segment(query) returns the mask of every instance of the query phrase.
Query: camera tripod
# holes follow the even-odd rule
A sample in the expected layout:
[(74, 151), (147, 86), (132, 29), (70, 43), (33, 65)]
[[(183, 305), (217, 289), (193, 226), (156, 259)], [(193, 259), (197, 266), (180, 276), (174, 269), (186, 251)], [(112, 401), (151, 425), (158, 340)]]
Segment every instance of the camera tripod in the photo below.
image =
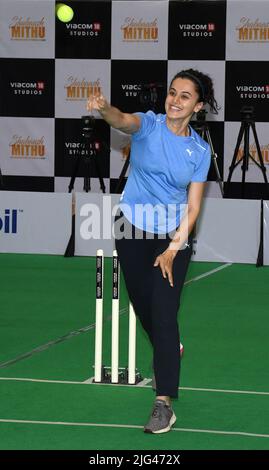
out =
[[(68, 192), (71, 193), (74, 187), (74, 183), (78, 173), (82, 159), (83, 157), (87, 165), (87, 174), (84, 178), (84, 183), (83, 190), (88, 193), (91, 188), (90, 175), (91, 163), (91, 159), (94, 163), (95, 167), (99, 180), (101, 189), (104, 194), (105, 192), (105, 187), (103, 179), (101, 175), (97, 152), (93, 138), (93, 132), (95, 120), (93, 116), (82, 116), (82, 120), (83, 126), (82, 128), (81, 139), (79, 147), (79, 154), (76, 161), (73, 173), (71, 177), (70, 183), (68, 188)], [(73, 193), (72, 206), (72, 224), (71, 235), (67, 246), (65, 252), (64, 257), (70, 257), (74, 256), (75, 248), (75, 197)], [(104, 147), (106, 146), (104, 142), (100, 142)], [(85, 156), (81, 155), (85, 151)]]
[(210, 133), (208, 124), (206, 121), (206, 113), (208, 113), (204, 110), (200, 110), (196, 115), (197, 121), (192, 121), (191, 125), (195, 130), (203, 139), (207, 141), (210, 147), (211, 155), (212, 162), (213, 162), (216, 174), (216, 181), (218, 182), (222, 196), (223, 198), (224, 194), (224, 185), (222, 180), (220, 174), (217, 162), (218, 157), (214, 149)]
[[(253, 119), (254, 108), (250, 106), (245, 106), (240, 110), (241, 118), (241, 124), (234, 153), (233, 158), (231, 164), (229, 168), (229, 173), (227, 181), (227, 186), (230, 184), (232, 175), (235, 168), (242, 162), (242, 180), (241, 195), (243, 199), (245, 195), (244, 187), (245, 188), (246, 171), (248, 171), (249, 163), (250, 158), (258, 167), (262, 172), (264, 181), (267, 185), (267, 191), (269, 197), (269, 190), (267, 177), (266, 173), (266, 169), (262, 157), (262, 155), (258, 139), (254, 120)], [(258, 156), (259, 162), (256, 161), (250, 153), (249, 149), (249, 145), (250, 129), (252, 130), (254, 138)], [(244, 138), (244, 142), (243, 155), (237, 162), (238, 154), (241, 142)]]
[[(94, 116), (82, 116), (83, 128), (82, 127), (81, 139), (79, 149), (80, 154), (78, 155), (69, 186), (69, 193), (71, 193), (74, 187), (74, 183), (78, 173), (81, 163), (83, 157), (86, 163), (87, 167), (87, 175), (84, 176), (84, 183), (83, 190), (88, 193), (91, 189), (90, 174), (91, 165), (91, 161), (93, 161), (100, 184), (100, 187), (103, 193), (105, 193), (105, 187), (103, 179), (101, 175), (100, 167), (98, 159), (97, 150), (93, 138), (93, 132), (95, 120)], [(85, 151), (85, 156), (81, 155)], [(105, 144), (102, 142), (103, 146)]]
[(125, 161), (121, 172), (119, 178), (115, 191), (115, 193), (121, 193), (123, 189), (123, 184), (124, 178), (126, 174), (130, 161), (130, 150), (129, 148), (128, 154)]

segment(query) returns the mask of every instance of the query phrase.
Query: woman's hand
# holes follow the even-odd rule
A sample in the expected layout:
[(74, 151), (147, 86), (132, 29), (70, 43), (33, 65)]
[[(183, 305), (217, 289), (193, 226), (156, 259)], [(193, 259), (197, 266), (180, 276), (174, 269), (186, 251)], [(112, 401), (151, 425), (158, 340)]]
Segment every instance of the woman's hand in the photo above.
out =
[(91, 95), (88, 100), (86, 105), (87, 109), (90, 113), (94, 110), (100, 111), (100, 112), (104, 110), (109, 106), (107, 101), (104, 96), (100, 93), (99, 94)]
[(90, 113), (95, 110), (99, 112), (104, 120), (112, 127), (121, 131), (125, 133), (130, 134), (137, 132), (140, 127), (140, 119), (139, 115), (135, 114), (125, 113), (121, 112), (118, 108), (111, 106), (103, 95), (99, 92), (95, 92), (95, 93), (91, 95), (87, 101), (87, 109)]
[(173, 281), (173, 262), (175, 257), (177, 253), (177, 250), (166, 249), (162, 254), (161, 254), (157, 257), (154, 263), (154, 267), (158, 267), (159, 266), (162, 272), (163, 277), (166, 279), (167, 277), (171, 287), (173, 287), (174, 286)]

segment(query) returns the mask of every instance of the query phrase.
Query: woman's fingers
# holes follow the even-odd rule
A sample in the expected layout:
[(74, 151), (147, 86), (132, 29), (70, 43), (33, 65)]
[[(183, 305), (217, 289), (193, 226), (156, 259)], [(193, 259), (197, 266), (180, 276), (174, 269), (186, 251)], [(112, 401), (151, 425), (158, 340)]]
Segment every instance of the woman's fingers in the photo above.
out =
[(87, 102), (87, 106), (86, 104), (87, 111), (91, 112), (92, 110), (92, 98), (89, 98)]
[(98, 102), (96, 98), (98, 98), (94, 95), (92, 95), (88, 98), (87, 105), (87, 110), (90, 112), (95, 109), (98, 109)]
[(162, 272), (163, 278), (166, 279), (168, 278), (169, 283), (173, 288), (173, 280), (172, 269), (172, 265), (171, 263), (167, 263), (162, 257), (161, 255), (157, 257), (154, 263), (154, 267), (155, 267), (159, 266)]
[(164, 264), (162, 260), (161, 256), (158, 256), (155, 261), (154, 263), (154, 267), (155, 267), (159, 266), (162, 272), (163, 277), (166, 278), (166, 274)]
[(88, 99), (87, 104), (86, 106), (88, 111), (90, 112), (94, 110), (99, 110), (103, 108), (105, 106), (106, 102), (106, 101), (103, 95), (101, 94), (97, 95), (91, 95)]
[(157, 267), (159, 265), (160, 261), (160, 256), (158, 256), (155, 261), (154, 263), (154, 267)]
[(171, 287), (173, 287), (173, 277), (171, 268), (168, 272), (168, 280), (170, 284)]
[(165, 279), (166, 279), (167, 275), (166, 277), (166, 270), (164, 266), (163, 265), (162, 263), (160, 267), (161, 267), (162, 274)]
[(172, 265), (171, 267), (171, 265), (167, 263), (163, 263), (162, 270), (163, 276), (165, 279), (168, 278), (168, 280), (171, 286), (173, 286)]

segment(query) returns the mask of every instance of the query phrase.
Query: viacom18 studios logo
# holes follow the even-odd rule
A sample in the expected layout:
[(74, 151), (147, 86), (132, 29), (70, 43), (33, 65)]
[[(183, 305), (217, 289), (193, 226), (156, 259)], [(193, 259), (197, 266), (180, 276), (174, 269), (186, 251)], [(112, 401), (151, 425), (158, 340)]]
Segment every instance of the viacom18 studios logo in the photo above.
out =
[(101, 146), (100, 142), (96, 141), (91, 141), (91, 140), (85, 145), (84, 143), (78, 142), (74, 142), (66, 141), (64, 145), (65, 147), (66, 155), (69, 157), (86, 157), (84, 158), (92, 157), (96, 156), (101, 150)]
[(269, 42), (269, 21), (267, 22), (260, 21), (259, 17), (253, 21), (250, 18), (242, 17), (239, 24), (236, 28), (237, 34), (237, 42), (244, 43), (260, 43)]
[(84, 79), (80, 80), (76, 77), (71, 76), (67, 79), (67, 83), (63, 86), (66, 90), (66, 100), (71, 101), (79, 101), (87, 99), (91, 96), (96, 94), (96, 95), (100, 94), (102, 90), (99, 77), (96, 81), (88, 81)]
[(121, 27), (122, 34), (122, 38), (124, 42), (158, 42), (158, 22), (156, 17), (153, 21), (146, 22), (142, 18), (138, 19), (127, 17), (124, 21), (123, 25)]
[(141, 92), (142, 88), (142, 85), (140, 84), (131, 84), (125, 83), (120, 85), (123, 93), (125, 97), (130, 97), (134, 98), (138, 97)]
[(11, 40), (24, 41), (46, 41), (46, 29), (44, 21), (44, 17), (39, 20), (33, 20), (29, 17), (25, 19), (21, 17), (15, 16), (11, 19), (11, 23), (9, 24), (10, 38)]
[(241, 99), (258, 99), (260, 100), (269, 99), (269, 85), (236, 85), (236, 90), (239, 95)]
[[(260, 145), (260, 148), (264, 165), (265, 165), (269, 166), (269, 144), (265, 145)], [(249, 150), (250, 154), (254, 160), (258, 163), (260, 163), (259, 157), (257, 149), (256, 144), (253, 143), (249, 145)], [(245, 147), (241, 146), (238, 151), (238, 153), (236, 159), (238, 162), (243, 157), (244, 153), (244, 148)], [(249, 160), (249, 164), (253, 164), (254, 166), (254, 162), (250, 159)]]
[(182, 34), (183, 37), (212, 37), (216, 30), (216, 26), (215, 23), (199, 24), (194, 23), (192, 24), (179, 24), (179, 29)]
[(44, 81), (37, 81), (32, 82), (10, 82), (10, 87), (12, 90), (14, 95), (43, 95), (43, 93), (45, 89), (45, 85)]
[(102, 30), (102, 26), (100, 22), (95, 22), (91, 23), (66, 23), (65, 27), (69, 34), (69, 36), (76, 37), (89, 37), (87, 38), (95, 37), (95, 38), (99, 36)]
[(10, 157), (18, 159), (46, 159), (46, 149), (44, 141), (44, 136), (39, 139), (34, 139), (30, 137), (24, 138), (20, 136), (14, 135), (9, 145), (10, 151)]

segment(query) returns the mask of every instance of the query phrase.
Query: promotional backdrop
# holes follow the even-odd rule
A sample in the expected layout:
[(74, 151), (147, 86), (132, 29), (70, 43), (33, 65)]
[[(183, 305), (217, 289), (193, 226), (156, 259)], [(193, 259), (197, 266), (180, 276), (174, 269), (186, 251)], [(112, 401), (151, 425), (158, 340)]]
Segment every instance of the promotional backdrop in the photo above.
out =
[[(100, 191), (96, 158), (106, 187), (106, 192), (114, 192), (129, 149), (129, 137), (110, 128), (97, 114), (90, 138), (84, 140), (82, 115), (86, 115), (86, 99), (93, 90), (101, 90), (112, 104), (127, 112), (144, 111), (151, 108), (158, 112), (164, 112), (163, 106), (167, 88), (174, 74), (182, 69), (192, 67), (207, 73), (213, 78), (216, 96), (220, 108), (219, 115), (206, 114), (214, 150), (217, 154), (221, 178), (226, 182), (237, 139), (241, 120), (240, 110), (246, 105), (254, 107), (254, 116), (264, 164), (269, 167), (269, 125), (268, 121), (269, 81), (267, 68), (269, 56), (269, 15), (268, 0), (213, 0), (105, 1), (64, 1), (74, 9), (74, 18), (68, 23), (60, 22), (55, 15), (55, 0), (0, 0), (0, 164), (5, 190), (47, 191), (67, 192), (70, 178), (74, 174), (76, 159), (80, 160), (75, 177), (75, 190), (82, 191), (85, 176), (91, 178), (93, 191)], [(261, 170), (250, 159), (245, 196), (260, 198), (265, 196)], [(231, 184), (226, 190), (227, 196), (240, 197), (241, 164), (233, 174)], [(208, 179), (212, 182), (207, 191), (208, 196), (221, 197), (219, 186), (215, 183), (216, 173), (212, 163)], [(256, 161), (258, 154), (250, 131), (250, 151)], [(239, 158), (243, 151), (243, 141), (238, 152)]]

